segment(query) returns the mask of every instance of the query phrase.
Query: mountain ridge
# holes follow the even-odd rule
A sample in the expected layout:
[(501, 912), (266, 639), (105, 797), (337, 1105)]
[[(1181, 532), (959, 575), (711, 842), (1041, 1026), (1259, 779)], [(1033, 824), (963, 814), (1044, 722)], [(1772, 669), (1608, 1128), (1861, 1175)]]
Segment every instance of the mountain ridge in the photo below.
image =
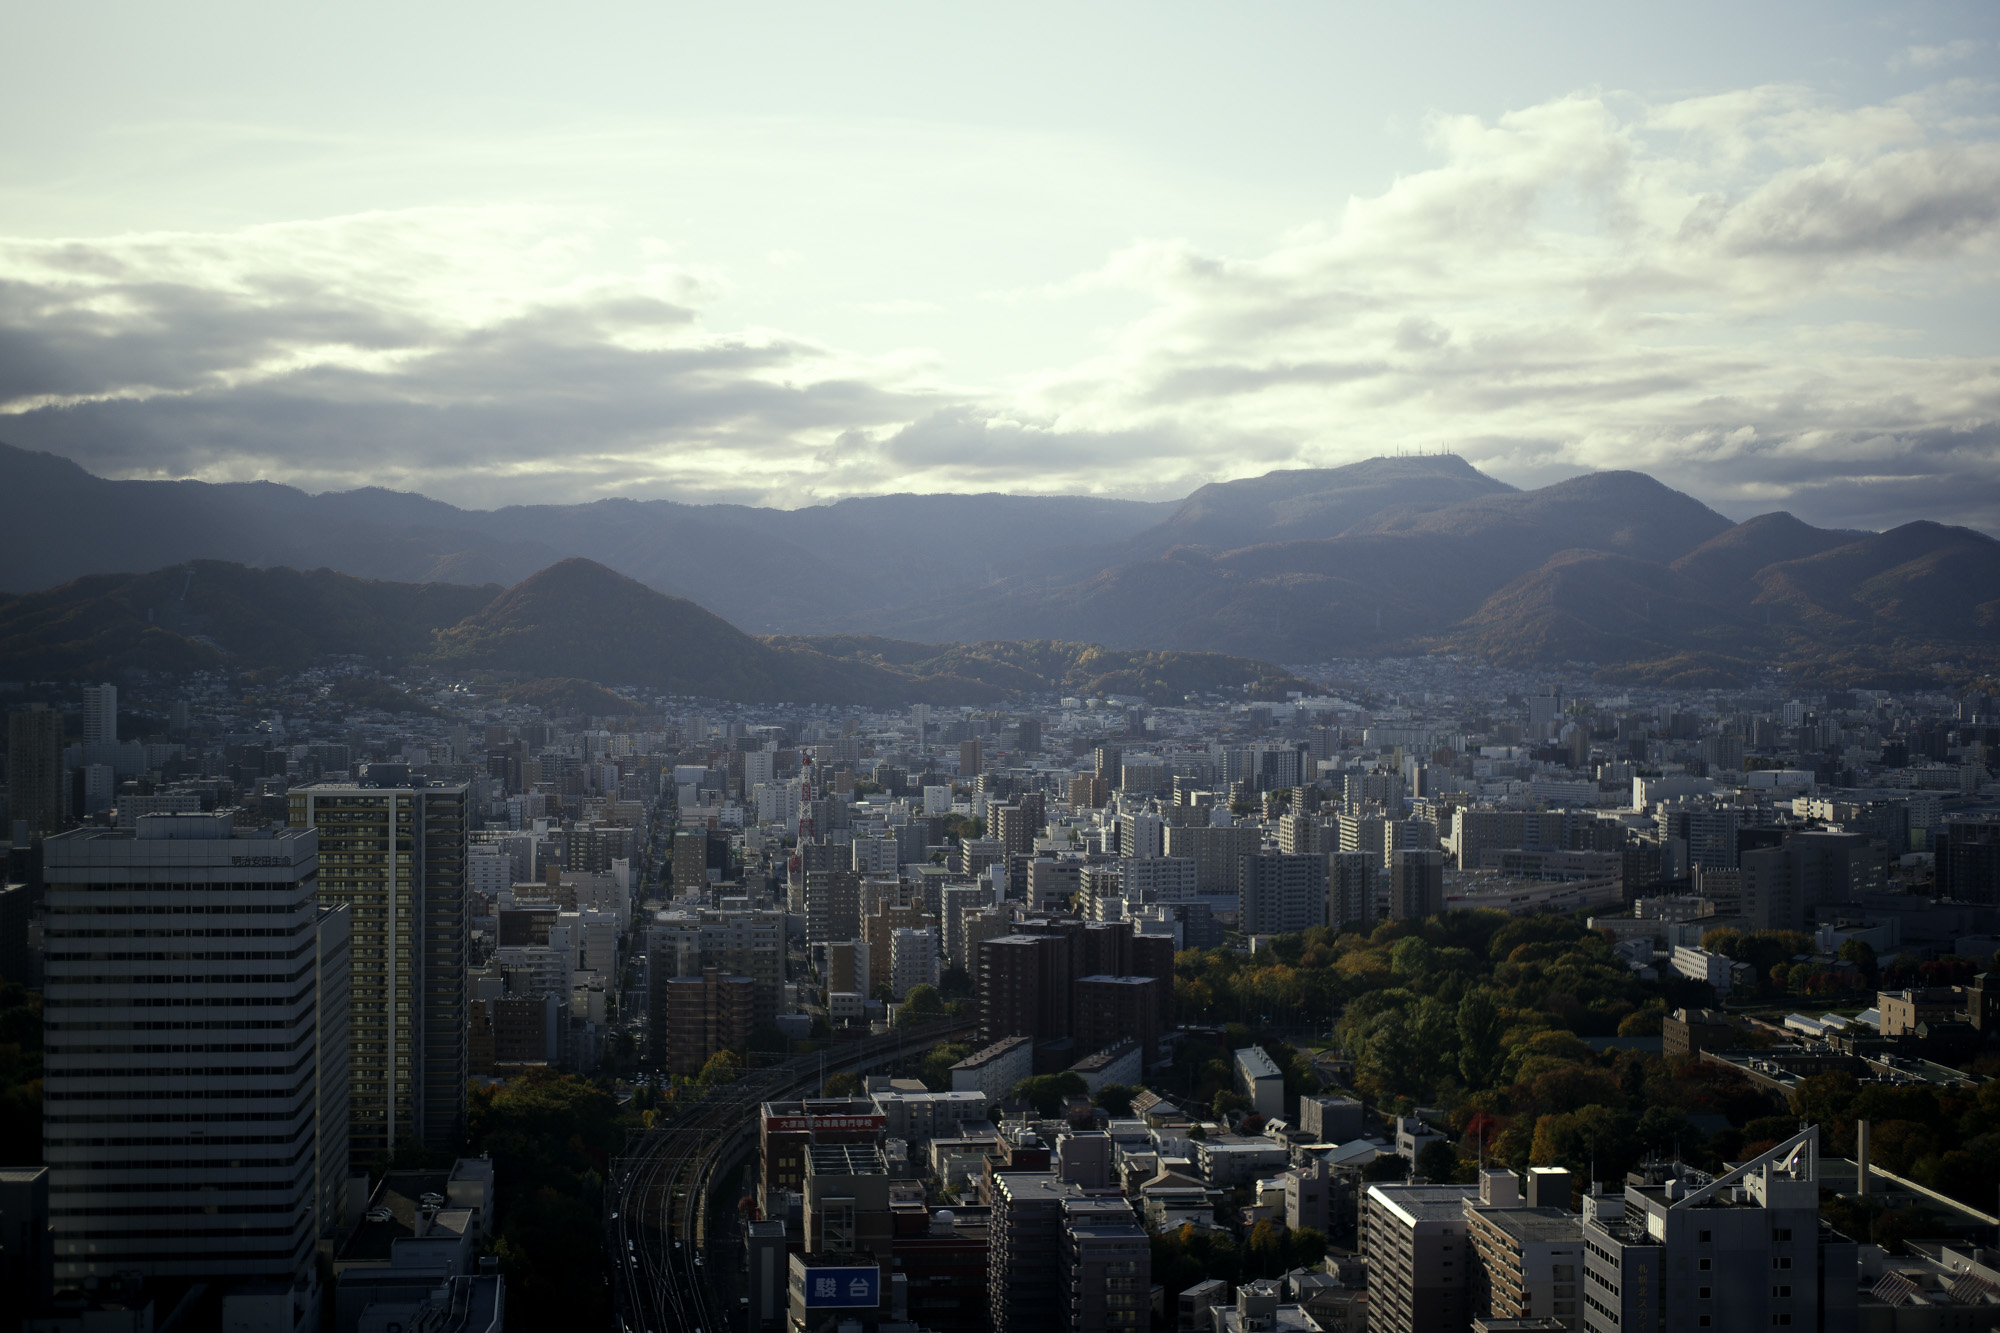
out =
[(1247, 689), (1251, 697), (1272, 698), (1313, 687), (1270, 664), (1213, 654), (1119, 653), (1091, 643), (928, 645), (870, 640), (757, 639), (688, 600), (669, 597), (593, 561), (573, 556), (509, 588), (365, 580), (330, 570), (257, 569), (201, 560), (135, 575), (90, 575), (52, 589), (0, 600), (0, 679), (116, 676), (128, 671), (180, 672), (224, 668), (285, 672), (357, 657), (383, 664), (427, 666), (489, 680), (522, 700), (575, 703), (612, 684), (739, 701), (891, 705), (912, 703), (973, 704), (1068, 690), (1127, 693), (1166, 703), (1194, 690)]
[[(364, 580), (490, 587), (530, 599), (578, 558), (669, 601), (656, 603), (608, 582), (584, 599), (642, 609), (658, 652), (649, 666), (604, 633), (591, 640), (610, 662), (578, 662), (560, 634), (522, 637), (499, 610), (423, 626), (445, 658), (468, 666), (504, 658), (552, 678), (659, 673), (682, 639), (708, 645), (736, 686), (865, 697), (872, 691), (931, 690), (938, 700), (991, 688), (1021, 688), (1031, 655), (1004, 645), (1050, 643), (1128, 655), (1126, 670), (1147, 676), (1146, 654), (1177, 654), (1174, 679), (1203, 678), (1185, 655), (1207, 653), (1267, 664), (1451, 650), (1511, 663), (1586, 662), (1615, 678), (1650, 679), (1838, 671), (1850, 684), (1874, 670), (1906, 679), (1993, 663), (2000, 645), (2000, 542), (1976, 530), (1920, 521), (1881, 534), (1817, 528), (1779, 511), (1737, 523), (1642, 472), (1583, 473), (1540, 488), (1517, 490), (1453, 455), (1405, 455), (1206, 484), (1182, 501), (1148, 506), (1082, 497), (890, 494), (789, 511), (611, 498), (589, 504), (466, 511), (423, 497), (369, 487), (317, 497), (270, 483), (108, 483), (63, 460), (0, 447), (0, 481), (27, 479), (11, 558), (123, 560), (164, 544), (181, 564), (203, 540), (229, 540), (257, 557), (240, 563), (313, 568), (309, 555)], [(1068, 690), (1081, 667), (1029, 670), (1029, 677)], [(534, 629), (562, 621), (560, 597), (528, 616)], [(665, 676), (716, 685), (684, 660)], [(158, 512), (133, 512), (132, 496), (156, 499)]]

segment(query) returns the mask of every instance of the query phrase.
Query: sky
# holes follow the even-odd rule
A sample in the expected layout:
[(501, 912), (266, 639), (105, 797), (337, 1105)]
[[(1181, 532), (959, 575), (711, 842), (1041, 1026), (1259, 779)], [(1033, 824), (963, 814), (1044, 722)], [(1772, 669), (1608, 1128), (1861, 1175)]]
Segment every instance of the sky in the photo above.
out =
[(1877, 529), (1924, 517), (2000, 530), (2000, 5), (1968, 4), (1089, 5), (228, 5), (197, 2), (0, 7), (12, 67), (0, 87), (0, 441), (68, 456), (100, 476), (278, 480), (316, 491), (378, 484), (475, 507), (620, 495), (794, 506), (863, 493), (993, 490), (1171, 499), (1211, 481), (1403, 452), (1450, 451), (1521, 487), (1609, 467), (1647, 471), (1738, 519), (1782, 508), (1821, 525)]

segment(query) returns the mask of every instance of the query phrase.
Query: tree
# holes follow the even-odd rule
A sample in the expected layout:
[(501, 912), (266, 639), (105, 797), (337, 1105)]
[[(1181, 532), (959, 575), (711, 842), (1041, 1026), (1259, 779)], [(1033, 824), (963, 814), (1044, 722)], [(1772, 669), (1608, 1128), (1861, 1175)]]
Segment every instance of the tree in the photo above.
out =
[(854, 1097), (860, 1095), (863, 1085), (859, 1075), (843, 1072), (830, 1075), (824, 1085), (823, 1095), (828, 1098)]
[(1272, 1277), (1281, 1275), (1287, 1266), (1288, 1250), (1283, 1223), (1268, 1217), (1258, 1220), (1245, 1239), (1243, 1258), (1246, 1272), (1255, 1276)]
[(906, 995), (899, 1010), (899, 1022), (929, 1021), (943, 1014), (945, 1010), (943, 998), (937, 987), (923, 983), (912, 987)]
[(1867, 984), (1873, 985), (1880, 969), (1875, 948), (1868, 942), (1858, 938), (1848, 940), (1842, 944), (1837, 956), (1841, 961), (1851, 963), (1858, 968)]
[(1396, 1154), (1384, 1154), (1376, 1157), (1362, 1167), (1362, 1176), (1365, 1181), (1375, 1182), (1403, 1180), (1409, 1172), (1410, 1163)]
[(951, 1067), (971, 1054), (973, 1049), (966, 1044), (944, 1043), (933, 1047), (924, 1056), (919, 1065), (918, 1076), (931, 1091), (949, 1091), (951, 1087)]
[(1450, 1183), (1455, 1179), (1458, 1166), (1458, 1155), (1447, 1141), (1440, 1139), (1428, 1143), (1417, 1155), (1415, 1162), (1416, 1173), (1435, 1183)]
[(1391, 972), (1399, 978), (1423, 977), (1437, 969), (1437, 951), (1421, 936), (1411, 936), (1397, 942), (1390, 952)]
[(1122, 1118), (1130, 1116), (1135, 1092), (1133, 1088), (1118, 1084), (1105, 1084), (1100, 1087), (1096, 1095), (1096, 1104), (1114, 1118)]
[(741, 1073), (743, 1066), (742, 1058), (731, 1051), (723, 1050), (710, 1057), (696, 1077), (696, 1082), (703, 1086), (710, 1086), (734, 1081)]
[(1088, 1086), (1081, 1076), (1071, 1071), (1064, 1071), (1058, 1074), (1037, 1076), (1022, 1080), (1012, 1091), (1013, 1097), (1031, 1102), (1042, 1117), (1051, 1118), (1061, 1113), (1063, 1100), (1069, 1096), (1087, 1093)]

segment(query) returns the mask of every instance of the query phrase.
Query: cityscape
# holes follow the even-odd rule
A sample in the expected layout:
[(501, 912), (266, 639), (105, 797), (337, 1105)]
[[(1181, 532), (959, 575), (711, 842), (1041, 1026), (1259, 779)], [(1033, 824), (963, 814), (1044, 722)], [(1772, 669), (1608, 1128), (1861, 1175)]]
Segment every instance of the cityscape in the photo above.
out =
[(2000, 1333), (2000, 79), (2000, 8), (1966, 0), (1679, 6), (921, 5), (250, 6), (11, 6), (0, 159), (0, 1333)]
[[(1666, 1276), (1721, 1225), (1739, 1303), (1837, 1328), (1888, 1316), (1905, 1284), (1930, 1308), (1980, 1309), (2000, 1180), (1999, 989), (1987, 985), (2000, 943), (2000, 723), (1985, 692), (1609, 689), (1585, 676), (1395, 657), (1308, 664), (1278, 697), (1052, 696), (1014, 707), (751, 705), (592, 687), (592, 711), (512, 702), (488, 681), (339, 664), (255, 680), (218, 671), (76, 687), (20, 682), (7, 718), (12, 849), (5, 906), (10, 1142), (42, 1160), (5, 1169), (8, 1279), (52, 1310), (226, 1327), (479, 1328), (575, 1316), (621, 1327), (1225, 1328), (1607, 1327), (1693, 1318), (1708, 1302)], [(1796, 1263), (1804, 1285), (1761, 1280)]]

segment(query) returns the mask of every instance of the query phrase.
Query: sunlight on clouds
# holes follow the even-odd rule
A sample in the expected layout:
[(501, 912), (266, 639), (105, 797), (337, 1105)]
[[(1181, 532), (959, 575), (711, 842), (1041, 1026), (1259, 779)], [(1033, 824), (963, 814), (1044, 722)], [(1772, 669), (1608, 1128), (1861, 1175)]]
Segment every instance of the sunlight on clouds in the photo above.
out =
[[(652, 493), (786, 503), (891, 490), (1071, 491), (1162, 497), (1212, 479), (1345, 461), (1399, 448), (1452, 449), (1506, 476), (1637, 466), (1735, 512), (1833, 492), (1851, 514), (1868, 486), (1937, 487), (1977, 467), (2000, 410), (2000, 364), (1986, 351), (1949, 356), (1918, 351), (1928, 301), (1991, 285), (2000, 220), (2000, 138), (1966, 85), (1944, 85), (1880, 105), (1841, 108), (1803, 86), (1756, 87), (1649, 106), (1620, 95), (1580, 93), (1488, 118), (1438, 113), (1426, 125), (1433, 162), (1284, 233), (1261, 253), (1221, 254), (1172, 235), (1133, 239), (1092, 268), (994, 297), (1060, 322), (1079, 301), (1122, 293), (1138, 312), (1106, 330), (1098, 353), (994, 388), (961, 383), (946, 347), (908, 346), (868, 356), (787, 328), (710, 326), (732, 280), (660, 236), (617, 247), (606, 217), (549, 207), (426, 208), (197, 233), (0, 242), (0, 436), (118, 475), (267, 476), (312, 487), (376, 481), (472, 504)], [(885, 295), (849, 307), (888, 318), (933, 314), (934, 301)], [(768, 268), (801, 264), (799, 251), (770, 250)]]

